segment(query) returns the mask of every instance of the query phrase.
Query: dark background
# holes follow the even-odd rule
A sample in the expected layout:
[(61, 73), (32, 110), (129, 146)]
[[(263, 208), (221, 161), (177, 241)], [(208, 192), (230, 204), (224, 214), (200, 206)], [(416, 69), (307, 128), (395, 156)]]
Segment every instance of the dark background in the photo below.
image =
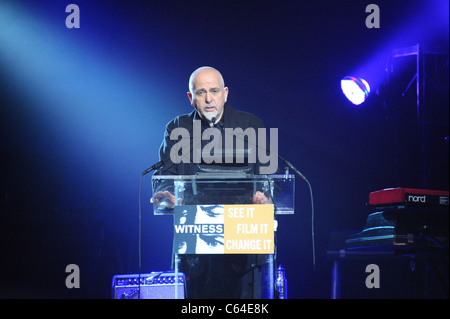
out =
[[(324, 1), (115, 1), (51, 1), (6, 1), (0, 3), (0, 244), (2, 256), (0, 270), (0, 298), (109, 298), (112, 276), (138, 272), (138, 189), (140, 172), (158, 161), (158, 150), (166, 123), (175, 116), (192, 110), (186, 95), (189, 74), (198, 66), (212, 65), (221, 71), (230, 90), (228, 104), (261, 117), (269, 128), (279, 128), (279, 152), (300, 170), (312, 184), (315, 214), (316, 286), (313, 277), (310, 192), (304, 180), (296, 179), (295, 215), (279, 217), (277, 261), (286, 267), (290, 298), (330, 298), (331, 265), (326, 256), (331, 231), (363, 229), (368, 213), (367, 204), (369, 192), (389, 187), (410, 187), (448, 190), (448, 1)], [(170, 216), (153, 216), (151, 203), (151, 175), (142, 178), (142, 272), (169, 270), (172, 237)], [(422, 102), (432, 123), (424, 145), (416, 112), (415, 57), (392, 58), (393, 49), (415, 46), (440, 49), (426, 56), (425, 96)], [(339, 81), (346, 75), (374, 78), (373, 93), (365, 104), (355, 107), (342, 94)], [(79, 5), (81, 26), (78, 30), (65, 28), (66, 6), (72, 2)], [(67, 264), (78, 264), (82, 279), (78, 290), (65, 287)], [(380, 9), (380, 29), (366, 28), (366, 5), (376, 3)], [(360, 285), (364, 284), (364, 269), (348, 278), (362, 277)], [(426, 145), (426, 163), (424, 167), (421, 150)]]

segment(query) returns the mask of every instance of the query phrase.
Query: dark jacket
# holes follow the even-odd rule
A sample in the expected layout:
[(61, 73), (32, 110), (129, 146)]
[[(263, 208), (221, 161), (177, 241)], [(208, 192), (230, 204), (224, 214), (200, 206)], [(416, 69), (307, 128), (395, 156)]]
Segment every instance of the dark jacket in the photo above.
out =
[[(172, 120), (167, 124), (163, 139), (159, 153), (160, 158), (164, 163), (163, 165), (157, 174), (162, 175), (194, 175), (198, 168), (193, 159), (193, 140), (194, 120), (198, 120), (202, 122), (201, 129), (201, 133), (206, 128), (210, 127), (208, 123), (199, 116), (198, 112), (195, 110), (190, 113), (178, 116)], [(253, 128), (256, 132), (260, 128), (265, 128), (263, 121), (259, 118), (249, 113), (236, 110), (225, 103), (223, 115), (219, 123), (214, 126), (223, 132), (227, 128), (233, 129), (240, 128), (244, 131), (248, 128)], [(179, 141), (170, 139), (171, 132), (177, 128), (184, 128), (190, 133), (190, 158), (189, 163), (173, 163), (170, 156), (170, 150)], [(205, 144), (210, 142), (208, 141), (202, 141), (202, 149)], [(225, 145), (223, 142), (222, 144), (223, 148)]]

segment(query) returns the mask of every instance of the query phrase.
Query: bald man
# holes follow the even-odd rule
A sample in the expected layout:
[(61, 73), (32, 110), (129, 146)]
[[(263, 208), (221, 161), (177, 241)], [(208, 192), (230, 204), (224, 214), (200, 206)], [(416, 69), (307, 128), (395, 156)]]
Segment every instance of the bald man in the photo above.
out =
[[(176, 117), (167, 124), (159, 154), (164, 164), (156, 174), (161, 175), (195, 175), (198, 171), (198, 163), (194, 162), (195, 144), (202, 149), (210, 140), (194, 141), (195, 129), (201, 130), (202, 137), (205, 130), (209, 128), (215, 128), (222, 132), (228, 128), (232, 129), (239, 128), (244, 131), (249, 128), (256, 130), (265, 128), (263, 121), (250, 113), (236, 110), (227, 104), (229, 90), (226, 86), (222, 75), (218, 70), (212, 67), (205, 66), (197, 69), (192, 73), (189, 79), (187, 96), (194, 109), (193, 111)], [(187, 285), (188, 298), (253, 298), (255, 289), (248, 289), (249, 282), (256, 283), (249, 269), (260, 263), (256, 261), (262, 256), (232, 255), (181, 255), (179, 267), (190, 279)], [(154, 188), (155, 193), (151, 200), (155, 206), (165, 208), (173, 208), (175, 201), (173, 187), (170, 183), (165, 186), (160, 185)], [(177, 134), (184, 135), (189, 134), (189, 142), (184, 146), (188, 146), (189, 154), (180, 162), (175, 161), (174, 157), (182, 148), (175, 152), (170, 152), (181, 143), (170, 136), (180, 137)], [(252, 189), (240, 203), (255, 203), (260, 204), (269, 202), (262, 192), (257, 191), (252, 197)], [(233, 204), (227, 201), (230, 196), (225, 193), (223, 198), (219, 196), (213, 199), (208, 198), (209, 204)], [(191, 205), (202, 204), (203, 199), (195, 198), (193, 202), (183, 202), (184, 205)], [(252, 173), (258, 174), (258, 162), (255, 162)], [(206, 282), (205, 276), (214, 280)]]
[[(194, 157), (198, 152), (197, 148), (201, 148), (200, 153), (203, 147), (211, 141), (201, 139), (201, 146), (193, 143), (195, 136), (194, 128), (198, 128), (202, 137), (205, 129), (213, 127), (219, 129), (221, 133), (225, 132), (227, 128), (231, 129), (240, 128), (244, 131), (249, 128), (254, 129), (256, 133), (260, 128), (264, 129), (265, 125), (261, 119), (249, 113), (237, 110), (233, 108), (226, 103), (228, 98), (229, 90), (225, 85), (224, 80), (220, 72), (214, 68), (210, 67), (200, 67), (193, 72), (189, 79), (189, 89), (187, 95), (191, 104), (194, 108), (192, 112), (178, 116), (169, 122), (166, 126), (164, 137), (159, 153), (160, 159), (164, 164), (157, 174), (163, 175), (195, 175), (198, 170), (198, 163)], [(175, 152), (171, 153), (172, 148), (179, 145), (179, 140), (175, 139), (171, 139), (171, 134), (178, 130), (181, 132), (188, 132), (191, 140), (188, 144), (189, 151), (186, 158), (179, 162), (174, 161)], [(253, 168), (253, 173), (258, 174), (258, 169), (260, 164), (257, 160)], [(225, 134), (221, 134), (224, 140)], [(222, 143), (223, 148), (226, 143)]]

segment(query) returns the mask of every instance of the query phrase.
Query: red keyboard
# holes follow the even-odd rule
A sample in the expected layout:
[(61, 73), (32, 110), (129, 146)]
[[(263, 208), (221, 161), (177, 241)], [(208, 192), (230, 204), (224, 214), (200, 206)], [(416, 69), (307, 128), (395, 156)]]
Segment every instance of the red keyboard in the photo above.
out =
[(409, 204), (415, 204), (429, 206), (441, 205), (445, 206), (449, 206), (449, 191), (447, 191), (406, 188), (398, 187), (400, 188), (388, 188), (372, 192), (369, 195), (369, 205), (374, 206), (382, 206), (400, 204), (408, 203)]

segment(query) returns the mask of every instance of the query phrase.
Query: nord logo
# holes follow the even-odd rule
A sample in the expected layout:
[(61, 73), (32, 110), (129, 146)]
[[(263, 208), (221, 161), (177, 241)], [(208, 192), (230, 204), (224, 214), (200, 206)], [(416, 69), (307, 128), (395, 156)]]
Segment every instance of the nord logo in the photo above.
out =
[(421, 196), (417, 195), (408, 195), (408, 202), (423, 203), (427, 202), (426, 201), (426, 196), (424, 195)]

